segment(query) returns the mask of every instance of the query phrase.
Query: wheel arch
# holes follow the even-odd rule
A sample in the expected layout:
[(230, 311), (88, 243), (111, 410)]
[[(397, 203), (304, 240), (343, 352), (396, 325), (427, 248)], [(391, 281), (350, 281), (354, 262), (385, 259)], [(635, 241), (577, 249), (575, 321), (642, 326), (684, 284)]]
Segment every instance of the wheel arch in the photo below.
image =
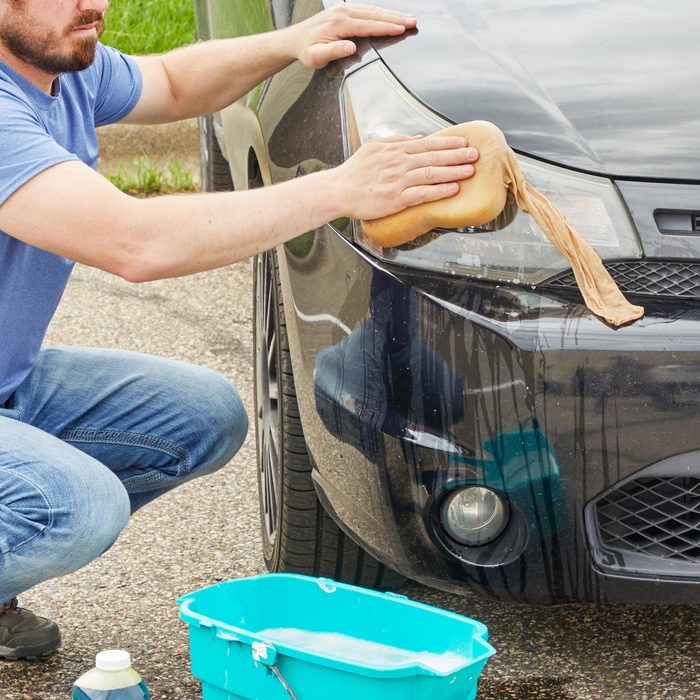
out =
[(240, 101), (220, 112), (223, 131), (223, 143), (220, 144), (224, 155), (229, 162), (235, 189), (239, 191), (249, 189), (249, 180), (251, 159), (250, 154), (252, 150), (262, 178), (261, 184), (266, 185), (271, 184), (271, 174), (262, 130), (255, 112)]

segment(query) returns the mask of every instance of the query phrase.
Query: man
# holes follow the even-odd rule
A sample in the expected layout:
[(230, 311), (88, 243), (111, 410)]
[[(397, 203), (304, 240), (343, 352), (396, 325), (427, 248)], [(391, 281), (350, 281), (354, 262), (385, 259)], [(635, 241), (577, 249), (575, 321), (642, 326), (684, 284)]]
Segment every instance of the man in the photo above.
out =
[(111, 546), (134, 510), (181, 483), (223, 467), (239, 449), (247, 430), (246, 413), (234, 388), (214, 371), (133, 353), (90, 349), (41, 348), (46, 328), (62, 295), (74, 262), (95, 266), (134, 282), (184, 275), (232, 264), (339, 217), (371, 219), (456, 193), (457, 180), (471, 176), (477, 153), (460, 138), (399, 138), (367, 144), (341, 166), (267, 188), (246, 192), (136, 199), (121, 193), (94, 170), (98, 154), (95, 126), (121, 121), (142, 124), (173, 121), (220, 110), (296, 59), (316, 69), (357, 50), (348, 37), (400, 34), (417, 22), (413, 17), (364, 5), (336, 6), (301, 23), (270, 34), (198, 44), (158, 56), (131, 58), (98, 44), (108, 0), (0, 0), (0, 658), (32, 658), (52, 651), (61, 643), (57, 625), (18, 606), (16, 596), (34, 585), (83, 567)]

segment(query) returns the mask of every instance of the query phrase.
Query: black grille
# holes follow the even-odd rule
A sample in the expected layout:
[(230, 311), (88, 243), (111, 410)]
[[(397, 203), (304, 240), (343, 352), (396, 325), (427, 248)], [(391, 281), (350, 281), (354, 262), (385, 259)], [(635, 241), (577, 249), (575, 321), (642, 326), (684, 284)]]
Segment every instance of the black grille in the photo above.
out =
[(596, 503), (596, 511), (599, 541), (605, 550), (626, 553), (635, 553), (667, 560), (700, 563), (700, 477), (645, 477), (626, 482), (607, 494)]
[[(605, 266), (623, 293), (642, 295), (664, 296), (700, 299), (700, 262), (645, 260), (617, 262), (607, 263)], [(572, 272), (566, 272), (546, 281), (543, 285), (563, 288), (576, 288), (576, 283)]]

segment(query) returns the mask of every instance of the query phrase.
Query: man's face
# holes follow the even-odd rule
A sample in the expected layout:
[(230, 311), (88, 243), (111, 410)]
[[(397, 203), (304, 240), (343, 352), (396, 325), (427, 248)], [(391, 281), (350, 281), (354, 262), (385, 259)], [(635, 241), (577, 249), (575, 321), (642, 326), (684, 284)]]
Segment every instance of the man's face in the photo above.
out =
[(50, 75), (81, 70), (89, 66), (94, 60), (98, 38), (104, 30), (104, 14), (109, 0), (0, 0), (0, 5), (4, 11), (0, 16), (0, 42), (14, 55), (26, 63)]

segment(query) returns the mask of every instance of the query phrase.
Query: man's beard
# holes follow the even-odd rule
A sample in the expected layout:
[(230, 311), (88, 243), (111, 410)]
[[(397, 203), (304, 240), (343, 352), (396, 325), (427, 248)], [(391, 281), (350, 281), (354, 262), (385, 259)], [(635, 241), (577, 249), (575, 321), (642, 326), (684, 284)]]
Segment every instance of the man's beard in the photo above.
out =
[(98, 37), (102, 35), (104, 28), (103, 14), (96, 11), (88, 11), (81, 14), (62, 36), (52, 33), (39, 37), (31, 33), (30, 23), (22, 18), (14, 24), (6, 24), (0, 27), (0, 40), (10, 52), (25, 62), (46, 73), (53, 75), (82, 70), (91, 65), (95, 57), (97, 40), (92, 36), (74, 40), (73, 48), (68, 52), (60, 47), (71, 41), (71, 33), (75, 28), (97, 22), (101, 22), (97, 28)]

